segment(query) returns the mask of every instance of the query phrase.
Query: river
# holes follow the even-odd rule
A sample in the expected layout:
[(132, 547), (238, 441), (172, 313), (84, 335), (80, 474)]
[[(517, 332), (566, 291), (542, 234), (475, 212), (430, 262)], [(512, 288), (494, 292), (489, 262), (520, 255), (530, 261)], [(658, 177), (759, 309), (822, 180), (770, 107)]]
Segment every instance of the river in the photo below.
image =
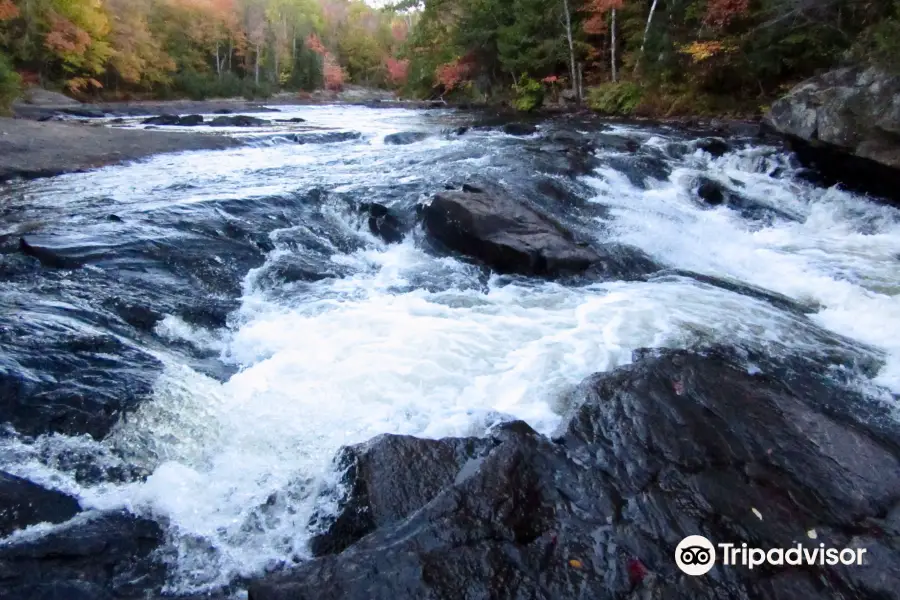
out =
[[(636, 348), (732, 344), (778, 356), (784, 354), (861, 356), (847, 367), (874, 402), (895, 403), (900, 386), (900, 210), (856, 194), (816, 186), (781, 146), (735, 136), (720, 157), (698, 147), (697, 136), (676, 128), (557, 119), (541, 123), (537, 134), (517, 138), (493, 127), (453, 132), (478, 120), (462, 111), (283, 106), (279, 119), (302, 118), (311, 126), (361, 134), (335, 143), (298, 143), (282, 128), (238, 132), (248, 145), (232, 150), (164, 155), (137, 163), (0, 187), (0, 232), (5, 240), (0, 309), (0, 387), (20, 412), (0, 441), (0, 469), (75, 495), (86, 510), (124, 509), (160, 522), (166, 534), (167, 591), (183, 594), (215, 589), (307, 556), (310, 516), (331, 509), (319, 491), (337, 477), (331, 462), (338, 448), (387, 432), (432, 437), (477, 435), (497, 421), (518, 417), (548, 435), (559, 426), (567, 392), (587, 376), (628, 364)], [(400, 244), (387, 244), (372, 234), (358, 207), (374, 201), (412, 218), (415, 206), (438, 191), (474, 179), (488, 179), (529, 197), (586, 239), (639, 247), (667, 271), (633, 281), (549, 281), (491, 274), (474, 264), (433, 251), (417, 227)], [(564, 130), (597, 140), (596, 164), (573, 173), (554, 136)], [(19, 236), (75, 261), (60, 268), (35, 267), (16, 253)], [(696, 196), (704, 177), (741, 202), (710, 207)], [(384, 136), (401, 131), (428, 131), (428, 138), (407, 146), (384, 145)], [(41, 401), (79, 407), (59, 422), (36, 407)], [(53, 527), (41, 525), (13, 534), (13, 539), (43, 535)], [(78, 414), (104, 410), (109, 423)]]

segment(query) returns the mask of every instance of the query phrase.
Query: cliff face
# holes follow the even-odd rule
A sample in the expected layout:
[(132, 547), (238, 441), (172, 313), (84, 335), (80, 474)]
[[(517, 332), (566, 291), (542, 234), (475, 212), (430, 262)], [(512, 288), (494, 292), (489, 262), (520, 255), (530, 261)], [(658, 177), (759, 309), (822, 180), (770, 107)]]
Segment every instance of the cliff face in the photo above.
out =
[(894, 168), (900, 168), (900, 78), (874, 68), (843, 68), (812, 78), (794, 88), (788, 95), (774, 103), (767, 118), (769, 124), (779, 132), (799, 138), (805, 141), (826, 144), (860, 157)]

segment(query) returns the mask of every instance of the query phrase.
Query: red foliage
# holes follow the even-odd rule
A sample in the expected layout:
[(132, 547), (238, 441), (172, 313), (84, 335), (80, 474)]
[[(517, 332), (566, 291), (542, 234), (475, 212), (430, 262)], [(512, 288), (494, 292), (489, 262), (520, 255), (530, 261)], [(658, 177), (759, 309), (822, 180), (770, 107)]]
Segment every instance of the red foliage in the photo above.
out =
[(451, 62), (441, 65), (437, 68), (435, 73), (438, 83), (443, 86), (445, 92), (450, 92), (468, 78), (470, 70), (470, 65), (461, 59), (457, 59)]
[(551, 85), (556, 83), (559, 82), (559, 78), (555, 75), (551, 75), (542, 79), (542, 82), (546, 84), (551, 84)]
[(50, 19), (51, 29), (45, 39), (45, 45), (48, 50), (58, 54), (66, 53), (83, 54), (90, 46), (92, 41), (88, 33), (75, 25), (70, 21), (54, 13), (50, 13)]
[(326, 90), (334, 91), (338, 91), (342, 90), (345, 79), (345, 73), (338, 63), (330, 53), (326, 53), (324, 60), (324, 77)]
[(624, 0), (589, 0), (583, 11), (589, 15), (584, 24), (584, 31), (589, 34), (594, 35), (603, 35), (607, 33), (607, 25), (604, 16), (614, 9), (621, 9), (624, 4)]
[(749, 0), (709, 0), (704, 21), (708, 26), (718, 29), (723, 29), (729, 25), (731, 21), (740, 16), (747, 13), (749, 9)]
[(321, 56), (326, 55), (327, 51), (320, 39), (314, 32), (306, 38), (305, 43), (306, 47), (315, 53)]
[(389, 56), (385, 61), (385, 66), (387, 70), (389, 79), (394, 86), (401, 86), (405, 84), (408, 78), (410, 60), (399, 60)]
[(17, 6), (10, 0), (0, 0), (0, 21), (9, 20), (15, 18), (19, 15), (19, 10)]

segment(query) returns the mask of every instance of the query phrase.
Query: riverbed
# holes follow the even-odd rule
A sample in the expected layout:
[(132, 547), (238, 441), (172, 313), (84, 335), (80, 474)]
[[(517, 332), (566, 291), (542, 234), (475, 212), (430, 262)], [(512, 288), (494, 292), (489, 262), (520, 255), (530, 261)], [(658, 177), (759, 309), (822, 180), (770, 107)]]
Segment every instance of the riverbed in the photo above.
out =
[[(710, 143), (710, 134), (651, 124), (606, 123), (562, 117), (538, 123), (536, 133), (514, 136), (470, 113), (452, 111), (309, 106), (280, 108), (279, 119), (303, 118), (309, 131), (287, 126), (221, 131), (242, 141), (238, 148), (160, 155), (139, 162), (0, 187), (0, 386), (8, 429), (0, 439), (0, 469), (75, 496), (86, 511), (124, 511), (159, 523), (164, 533), (165, 591), (184, 595), (220, 589), (282, 565), (307, 560), (311, 517), (332, 509), (320, 493), (338, 477), (332, 461), (338, 449), (387, 432), (433, 438), (480, 435), (496, 423), (520, 418), (547, 436), (563, 425), (567, 394), (587, 376), (628, 365), (636, 349), (738, 346), (773, 357), (802, 355), (822, 362), (840, 356), (848, 380), (874, 403), (894, 409), (900, 385), (900, 210), (862, 195), (817, 186), (777, 140), (736, 136)], [(644, 251), (661, 268), (656, 274), (629, 280), (548, 280), (492, 273), (472, 261), (436, 250), (416, 224), (416, 207), (440, 190), (486, 179), (527, 200), (590, 243), (618, 243)], [(409, 224), (402, 242), (389, 244), (370, 231), (363, 204), (383, 204)], [(385, 145), (384, 136), (405, 131), (425, 132), (424, 139), (407, 145)], [(59, 526), (38, 525), (14, 534), (7, 543), (45, 534)], [(697, 194), (702, 185), (718, 189), (724, 201), (712, 205)], [(572, 153), (573, 138), (592, 143), (590, 153)], [(47, 252), (22, 253), (19, 239)], [(322, 131), (348, 135), (321, 138)]]

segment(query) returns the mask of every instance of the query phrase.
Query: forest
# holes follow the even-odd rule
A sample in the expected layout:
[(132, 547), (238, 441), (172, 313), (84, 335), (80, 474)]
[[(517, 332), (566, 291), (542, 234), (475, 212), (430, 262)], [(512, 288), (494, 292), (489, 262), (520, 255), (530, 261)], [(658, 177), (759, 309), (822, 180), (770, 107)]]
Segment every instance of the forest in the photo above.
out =
[(600, 112), (615, 114), (746, 114), (758, 112), (792, 85), (821, 70), (844, 64), (873, 64), (897, 70), (900, 54), (900, 0), (402, 0), (391, 4), (350, 0), (0, 0), (0, 105), (8, 104), (24, 85), (41, 85), (82, 98), (267, 97), (278, 91), (338, 90), (346, 84), (395, 89), (405, 97), (465, 102), (506, 103), (520, 110), (533, 110), (547, 103), (586, 103)]

